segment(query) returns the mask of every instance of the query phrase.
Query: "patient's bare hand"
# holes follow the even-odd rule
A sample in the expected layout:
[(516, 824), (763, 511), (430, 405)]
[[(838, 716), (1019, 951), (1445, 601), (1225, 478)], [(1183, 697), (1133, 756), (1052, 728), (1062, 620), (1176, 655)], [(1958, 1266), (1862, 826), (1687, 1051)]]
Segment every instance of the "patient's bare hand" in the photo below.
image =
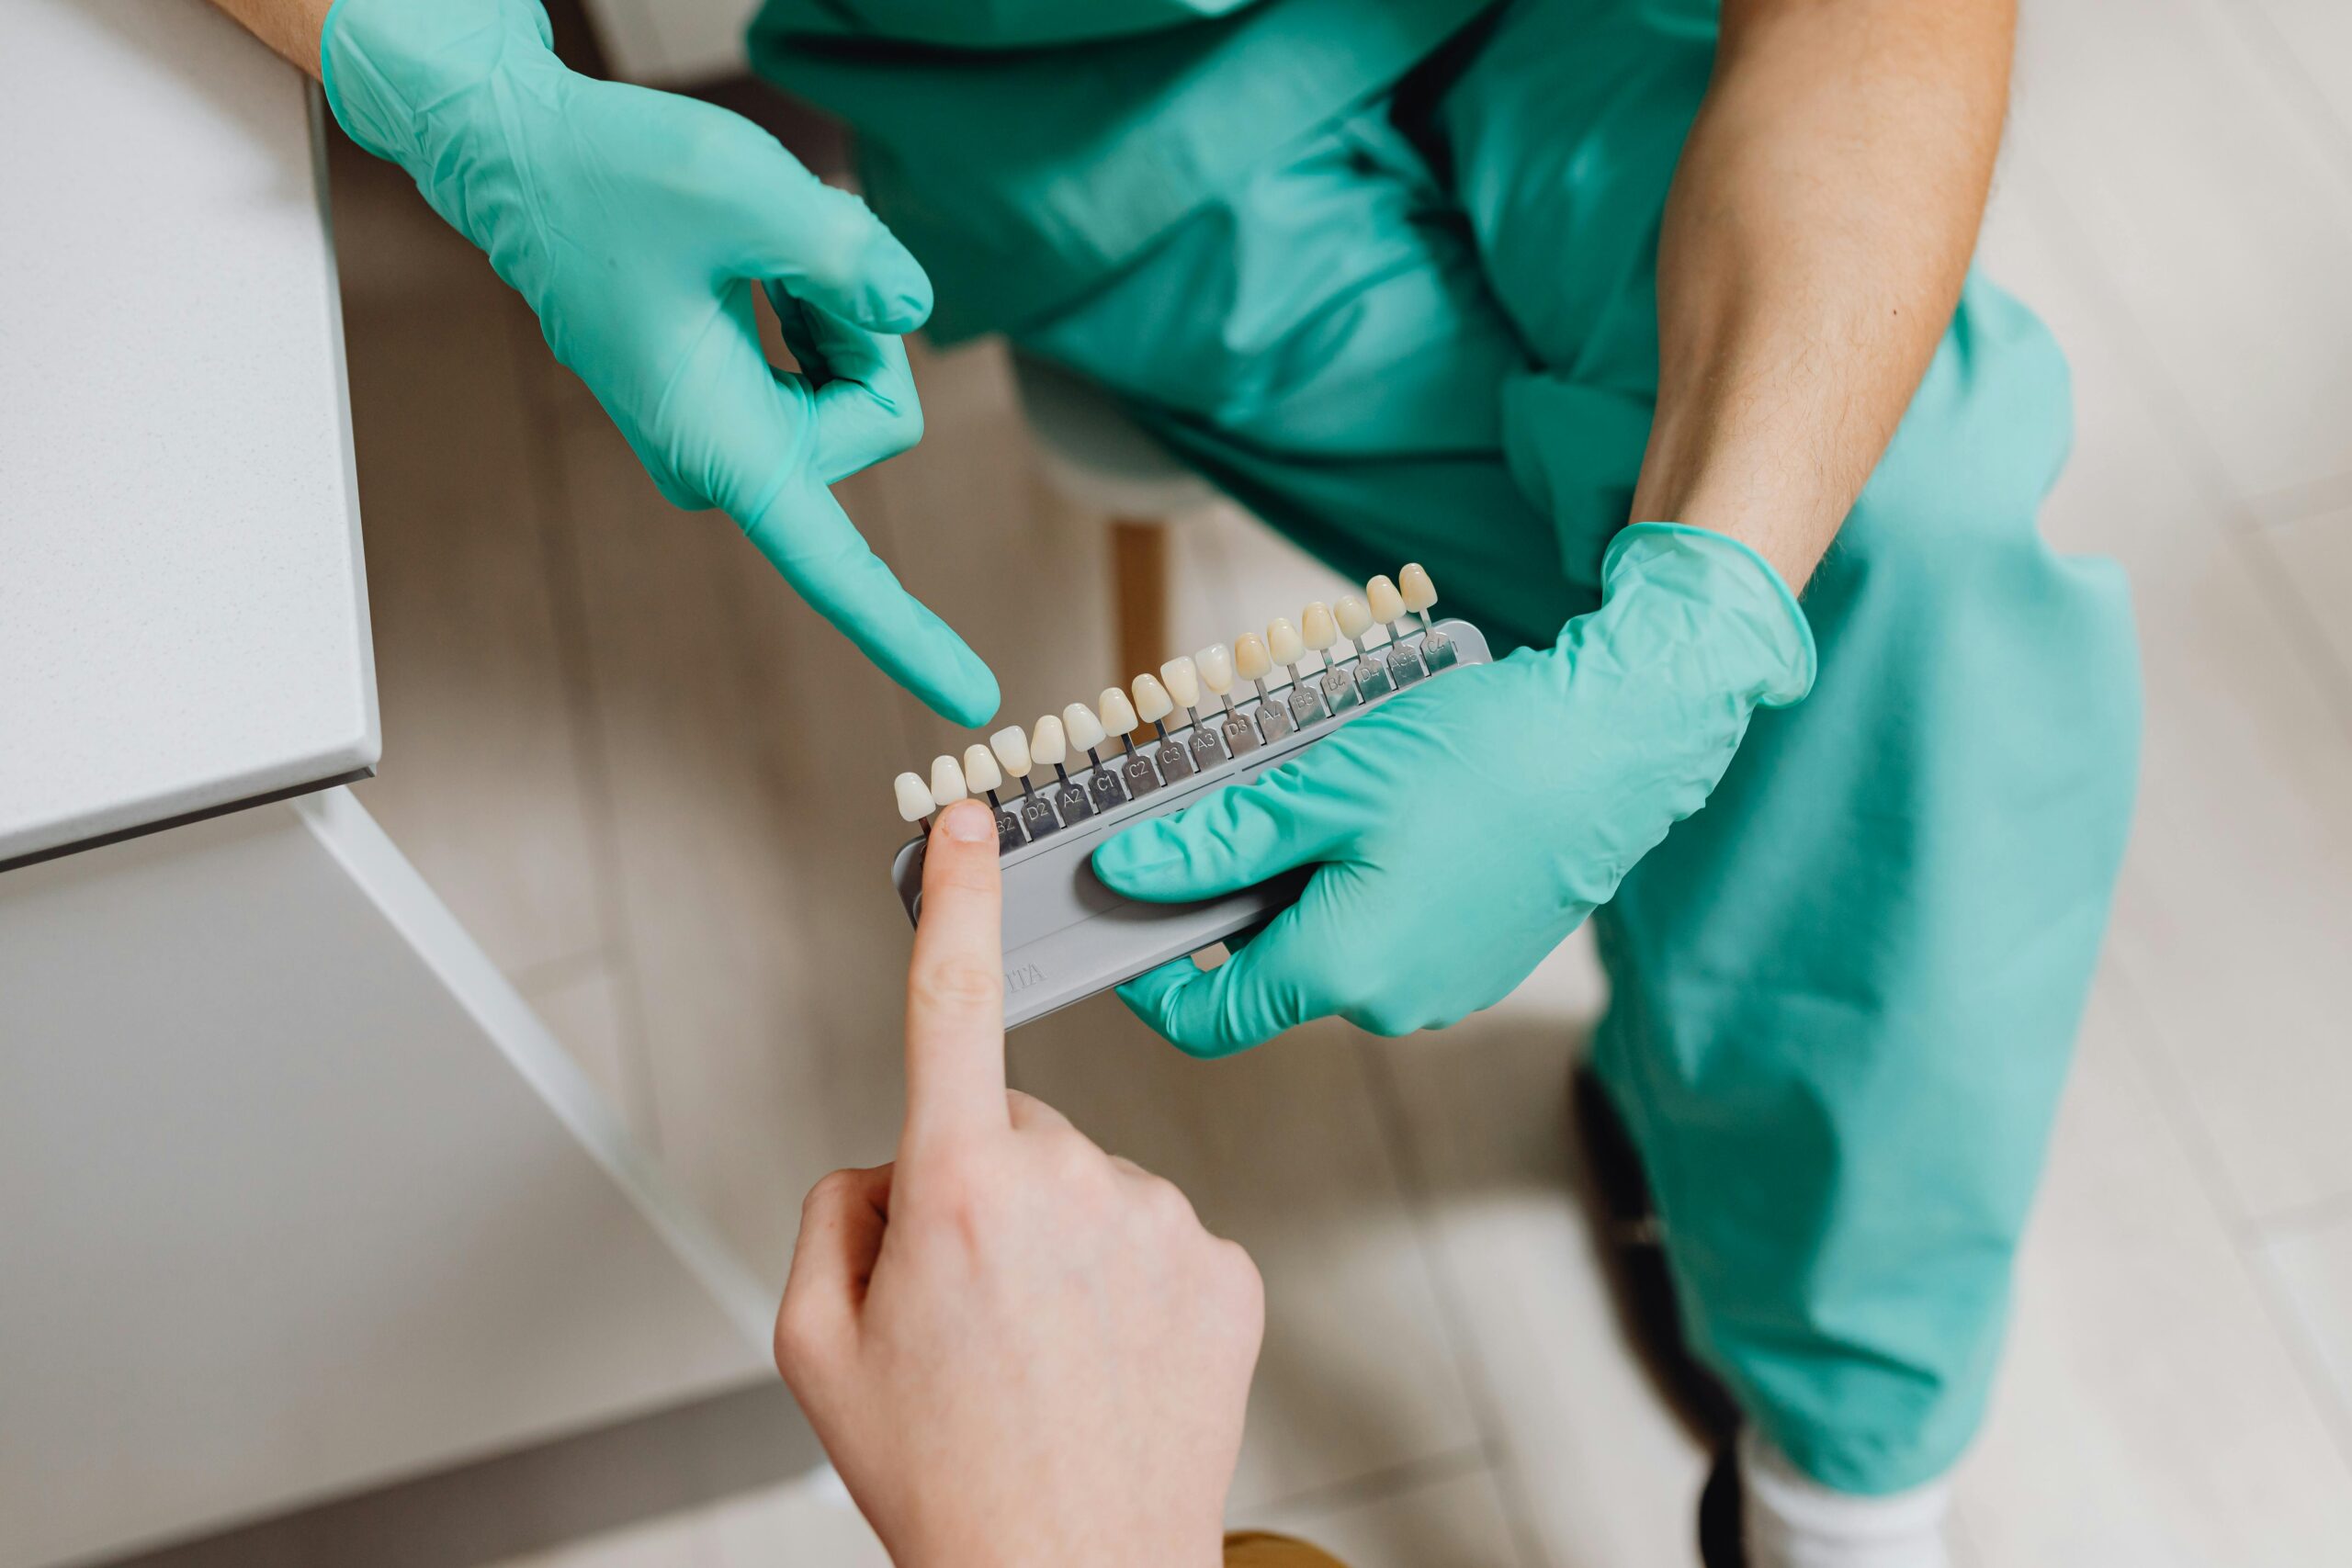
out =
[(811, 1191), (775, 1330), (776, 1359), (853, 1495), (901, 1568), (1046, 1563), (1215, 1564), (1264, 1314), (1260, 1277), (1243, 1250), (1207, 1233), (1175, 1186), (1098, 1148), (1054, 1109), (1005, 1088), (998, 855), (990, 814), (968, 801), (944, 812), (931, 840), (907, 1007), (908, 1112), (894, 1164), (831, 1174)]

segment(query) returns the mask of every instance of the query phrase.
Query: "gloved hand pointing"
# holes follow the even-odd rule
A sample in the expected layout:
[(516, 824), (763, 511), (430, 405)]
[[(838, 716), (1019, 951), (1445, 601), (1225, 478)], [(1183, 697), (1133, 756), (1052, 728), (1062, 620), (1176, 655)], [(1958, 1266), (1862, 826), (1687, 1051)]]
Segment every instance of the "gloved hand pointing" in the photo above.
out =
[[(922, 420), (902, 342), (930, 313), (931, 285), (915, 260), (856, 197), (821, 184), (769, 135), (738, 115), (682, 96), (582, 77), (560, 63), (538, 0), (337, 0), (322, 29), (322, 75), (335, 118), (362, 147), (406, 167), (435, 210), (475, 243), (537, 312), (550, 348), (594, 392), (669, 501), (726, 511), (800, 594), (886, 671), (944, 716), (967, 726), (983, 723), (999, 704), (995, 679), (962, 639), (909, 593), (866, 546), (826, 487), (916, 442)], [(759, 344), (753, 288), (765, 288), (802, 371), (776, 370)]]
[(1727, 766), (1756, 705), (1791, 704), (1810, 690), (1816, 656), (1807, 625), (1783, 583), (1759, 556), (1724, 536), (1678, 525), (1640, 524), (1621, 532), (1605, 560), (1603, 605), (1566, 625), (1553, 649), (1524, 649), (1493, 665), (1462, 665), (1414, 687), (1250, 784), (1220, 789), (1182, 812), (1143, 822), (1097, 849), (1091, 863), (1105, 884), (1131, 898), (1176, 902), (1220, 896), (1306, 863), (1318, 866), (1301, 898), (1213, 972), (1181, 958), (1120, 988), (1130, 1009), (1180, 1048), (1202, 1057), (1232, 1055), (1317, 1017), (1337, 1015), (1381, 1035), (1445, 1025), (1500, 999), (1617, 888), (1624, 874), (1679, 820), (1700, 808)]

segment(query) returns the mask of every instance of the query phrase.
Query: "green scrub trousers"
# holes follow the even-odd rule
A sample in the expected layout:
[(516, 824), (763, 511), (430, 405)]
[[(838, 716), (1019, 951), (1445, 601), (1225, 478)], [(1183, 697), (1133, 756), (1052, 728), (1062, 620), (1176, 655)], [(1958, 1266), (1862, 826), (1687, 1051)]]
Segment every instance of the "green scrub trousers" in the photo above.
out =
[[(2105, 924), (2133, 796), (2140, 699), (2126, 585), (2111, 563), (2053, 554), (2035, 524), (2071, 440), (2068, 370), (2049, 333), (2023, 306), (1974, 276), (1899, 431), (1803, 597), (1820, 647), (1819, 682), (1801, 705), (1760, 712), (1708, 808), (1673, 829), (1596, 919), (1613, 997), (1594, 1047), (1595, 1067), (1640, 1149), (1659, 1208), (1690, 1342), (1773, 1445), (1823, 1484), (1863, 1494), (1905, 1489), (1949, 1469), (1980, 1422), (2003, 1333), (2012, 1266)], [(1668, 184), (1713, 62), (1714, 10), (1698, 0), (1513, 0), (1312, 126), (1258, 121), (1255, 160), (1186, 190), (1185, 164), (1131, 157), (1121, 176), (1183, 191), (1182, 209), (1089, 269), (1067, 240), (1089, 212), (1034, 169), (983, 194), (923, 188), (917, 146), (889, 109), (887, 51), (844, 76), (803, 75), (773, 29), (763, 60), (876, 132), (876, 205), (933, 270), (952, 328), (992, 328), (1113, 389), (1143, 425), (1275, 527), (1351, 576), (1425, 561), (1453, 607), (1504, 643), (1542, 642), (1597, 603), (1600, 561), (1627, 513), (1656, 399), (1656, 245)], [(1139, 52), (1151, 38), (958, 61), (978, 103), (993, 63), (1028, 73), (998, 112), (1020, 117), (1097, 51)], [(1278, 78), (1303, 41), (1274, 29), (1223, 71)], [(1190, 114), (1216, 77), (1197, 62), (1162, 113)], [(953, 254), (943, 211), (997, 200)], [(1039, 299), (1038, 276), (1067, 277), (1059, 298)]]

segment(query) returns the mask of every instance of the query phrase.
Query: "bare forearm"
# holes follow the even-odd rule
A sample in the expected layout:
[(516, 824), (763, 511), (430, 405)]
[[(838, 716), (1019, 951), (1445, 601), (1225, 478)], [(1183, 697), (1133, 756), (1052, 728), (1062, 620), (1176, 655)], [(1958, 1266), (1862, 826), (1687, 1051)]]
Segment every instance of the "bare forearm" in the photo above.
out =
[(1888, 442), (1951, 318), (1973, 249), (2005, 112), (2014, 16), (2011, 0), (1726, 0), (1714, 81), (1684, 150), (1666, 210), (1658, 265), (1660, 398), (1632, 515), (1721, 529), (1757, 547), (1795, 588), (1809, 577)]
[(212, 0), (217, 6), (243, 25), (276, 52), (315, 77), (319, 73), (321, 34), (332, 0)]

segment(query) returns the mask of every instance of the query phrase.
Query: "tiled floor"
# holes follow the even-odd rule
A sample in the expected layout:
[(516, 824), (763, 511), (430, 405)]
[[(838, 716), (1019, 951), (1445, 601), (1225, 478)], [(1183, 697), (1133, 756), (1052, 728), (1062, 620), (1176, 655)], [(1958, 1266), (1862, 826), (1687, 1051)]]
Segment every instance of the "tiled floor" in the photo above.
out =
[[(1990, 1426), (1962, 1480), (1962, 1543), (1971, 1563), (2324, 1564), (2352, 1554), (2352, 98), (2341, 0), (2045, 0), (2030, 7), (2015, 133), (1985, 249), (1985, 265), (2050, 318), (2075, 364), (2080, 439), (2049, 524), (2062, 543), (2119, 556), (2135, 578), (2149, 686), (2147, 770), (2134, 852), (2023, 1273), (2015, 1348)], [(887, 1150), (899, 1090), (893, 1028), (905, 931), (879, 872), (897, 835), (886, 779), (948, 736), (814, 620), (725, 525), (671, 512), (489, 273), (381, 169), (346, 158), (336, 188), (388, 756), (362, 797), (758, 1269), (780, 1282), (799, 1193), (823, 1169)], [(1566, 1181), (1562, 1076), (1600, 997), (1589, 953), (1574, 943), (1507, 1004), (1441, 1037), (1381, 1043), (1332, 1026), (1215, 1068), (1182, 1062), (1106, 1002), (1075, 1010), (1016, 1039), (1014, 1073), (1106, 1142), (1175, 1178), (1265, 1266), (1272, 1314), (1236, 1510), (1326, 1538), (1364, 1565), (1687, 1565), (1688, 1508), (1703, 1464), (1626, 1362)], [(1055, 706), (1110, 677), (1101, 529), (1044, 491), (998, 353), (983, 348), (921, 362), (931, 434), (920, 450), (843, 487), (848, 508), (903, 572), (999, 669), (1013, 712)], [(820, 1485), (747, 1491), (523, 1558), (536, 1568), (698, 1568), (879, 1562), (854, 1515)], [(1326, 580), (1238, 517), (1213, 514), (1178, 536), (1176, 641), (1194, 647)]]

